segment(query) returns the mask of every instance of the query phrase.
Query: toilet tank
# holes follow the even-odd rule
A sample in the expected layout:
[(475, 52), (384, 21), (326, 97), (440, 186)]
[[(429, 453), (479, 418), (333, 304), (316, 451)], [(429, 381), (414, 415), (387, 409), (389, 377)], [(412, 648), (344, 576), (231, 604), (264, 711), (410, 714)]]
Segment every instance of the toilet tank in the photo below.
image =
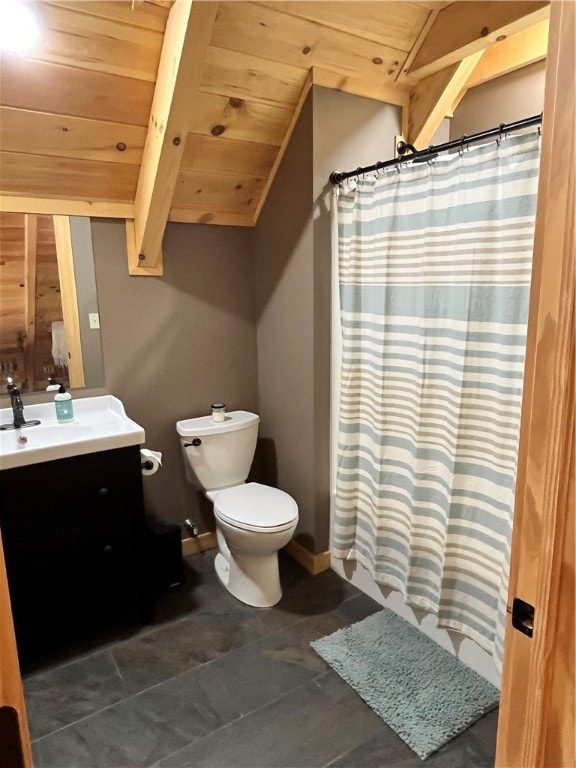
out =
[(176, 425), (185, 458), (186, 471), (189, 481), (205, 491), (212, 491), (240, 484), (246, 481), (253, 459), (257, 441), (259, 415), (244, 411), (234, 411), (226, 414), (224, 422), (213, 422), (211, 415), (179, 421)]

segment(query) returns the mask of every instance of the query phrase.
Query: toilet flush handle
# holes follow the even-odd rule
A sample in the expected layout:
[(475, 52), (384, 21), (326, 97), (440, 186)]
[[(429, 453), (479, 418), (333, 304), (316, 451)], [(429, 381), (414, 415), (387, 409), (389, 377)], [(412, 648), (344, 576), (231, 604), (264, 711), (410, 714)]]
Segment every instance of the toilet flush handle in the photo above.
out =
[(191, 442), (189, 443), (184, 443), (184, 447), (196, 447), (201, 446), (202, 442), (200, 438), (193, 438)]

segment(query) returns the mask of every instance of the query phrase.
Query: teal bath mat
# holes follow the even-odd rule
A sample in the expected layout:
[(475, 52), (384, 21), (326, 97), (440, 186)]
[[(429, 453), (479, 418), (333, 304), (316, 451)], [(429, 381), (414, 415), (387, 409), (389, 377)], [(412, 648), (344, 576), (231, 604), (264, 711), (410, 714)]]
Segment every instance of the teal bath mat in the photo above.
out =
[(387, 608), (359, 622), (311, 643), (313, 648), (423, 760), (478, 719), (498, 705), (499, 691), (483, 678)]

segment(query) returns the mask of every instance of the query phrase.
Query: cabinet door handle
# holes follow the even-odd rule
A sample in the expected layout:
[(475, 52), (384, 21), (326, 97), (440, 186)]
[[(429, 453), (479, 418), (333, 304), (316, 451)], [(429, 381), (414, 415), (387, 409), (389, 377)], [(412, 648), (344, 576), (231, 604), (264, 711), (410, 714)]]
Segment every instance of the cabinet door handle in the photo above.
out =
[(109, 489), (105, 487), (103, 487), (99, 489), (99, 494), (100, 496), (104, 496), (108, 495), (109, 491)]

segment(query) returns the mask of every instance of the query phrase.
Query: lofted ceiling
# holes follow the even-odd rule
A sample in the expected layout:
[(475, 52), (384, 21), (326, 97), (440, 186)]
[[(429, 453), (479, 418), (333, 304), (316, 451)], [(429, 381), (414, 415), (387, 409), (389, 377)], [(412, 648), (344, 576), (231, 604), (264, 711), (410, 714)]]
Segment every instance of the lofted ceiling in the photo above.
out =
[(401, 106), (404, 137), (419, 148), (426, 146), (443, 117), (450, 114), (468, 88), (546, 56), (548, 3), (544, 1), (440, 2), (429, 0), (402, 2), (308, 0), (263, 2), (186, 0), (37, 0), (33, 3), (43, 31), (41, 47), (25, 56), (2, 53), (0, 75), (0, 207), (5, 211), (108, 216), (126, 219), (130, 271), (136, 274), (161, 274), (161, 243), (166, 221), (254, 226), (308, 91), (313, 83)]

